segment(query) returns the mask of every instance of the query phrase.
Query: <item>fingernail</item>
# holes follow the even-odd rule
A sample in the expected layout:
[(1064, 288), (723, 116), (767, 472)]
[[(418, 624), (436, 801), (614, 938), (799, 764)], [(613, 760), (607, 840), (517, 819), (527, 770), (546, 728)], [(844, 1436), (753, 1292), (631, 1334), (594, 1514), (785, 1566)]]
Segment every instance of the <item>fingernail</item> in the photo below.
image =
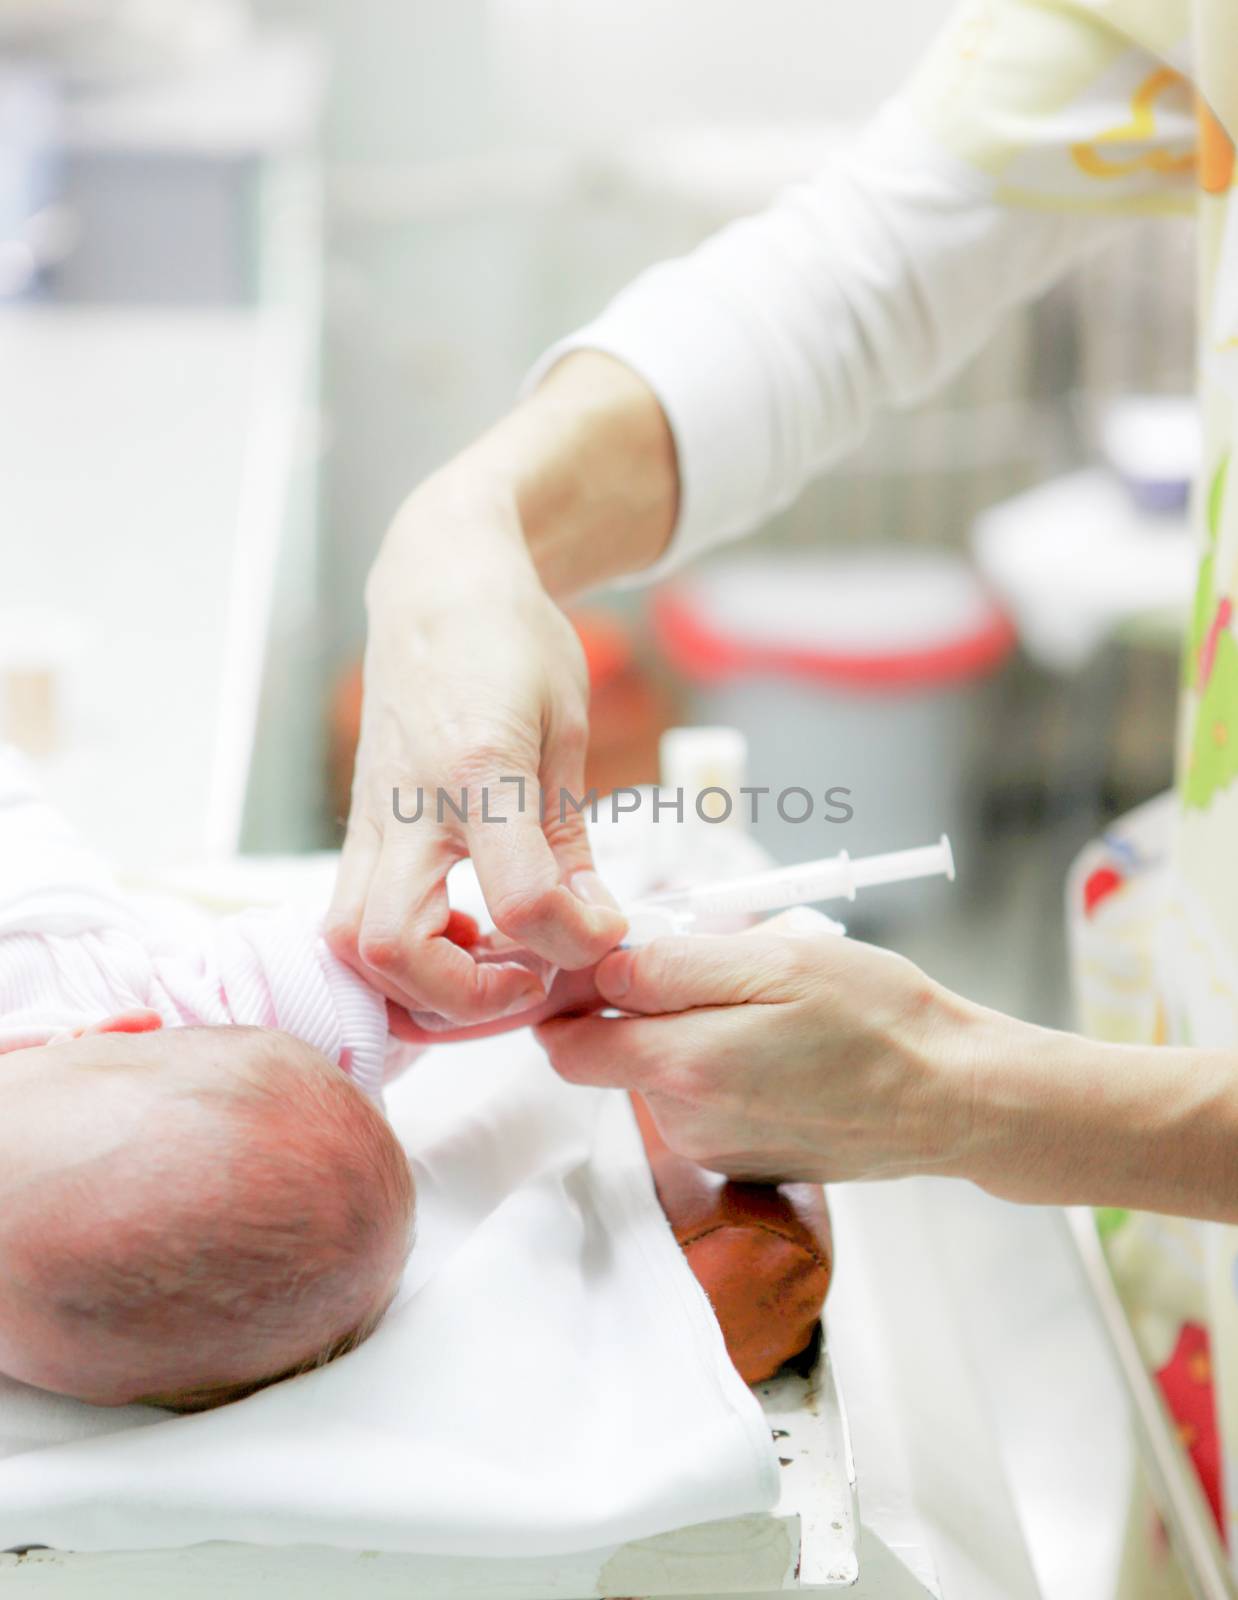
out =
[(620, 1000), (629, 992), (632, 980), (632, 968), (634, 957), (627, 952), (621, 952), (606, 959), (603, 964), (605, 973), (599, 967), (597, 987), (600, 993), (608, 1000)]
[(620, 906), (599, 875), (593, 870), (586, 869), (576, 872), (570, 879), (570, 890), (585, 904), (619, 911)]

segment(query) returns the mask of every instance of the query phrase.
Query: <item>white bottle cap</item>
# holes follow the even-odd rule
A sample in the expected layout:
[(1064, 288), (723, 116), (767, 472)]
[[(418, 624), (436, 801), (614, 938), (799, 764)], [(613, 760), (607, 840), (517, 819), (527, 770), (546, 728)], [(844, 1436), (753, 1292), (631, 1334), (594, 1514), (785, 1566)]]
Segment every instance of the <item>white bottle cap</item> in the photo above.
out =
[[(722, 726), (672, 728), (663, 733), (660, 742), (660, 788), (671, 791), (683, 789), (685, 818), (695, 820), (700, 817), (741, 826), (744, 820), (740, 790), (747, 776), (747, 739), (739, 729)], [(729, 812), (725, 796), (707, 791), (722, 790), (730, 797)]]

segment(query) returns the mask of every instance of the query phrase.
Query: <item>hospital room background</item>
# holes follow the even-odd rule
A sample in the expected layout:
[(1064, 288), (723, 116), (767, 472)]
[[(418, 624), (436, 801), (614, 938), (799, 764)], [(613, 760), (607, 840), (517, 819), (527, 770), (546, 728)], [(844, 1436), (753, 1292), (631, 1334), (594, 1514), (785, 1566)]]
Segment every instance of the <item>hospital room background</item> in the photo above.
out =
[[(364, 575), (401, 496), (511, 403), (534, 359), (650, 262), (681, 251), (818, 165), (899, 82), (947, 11), (945, 0), (674, 0), (0, 0), (0, 731), (34, 757), (55, 797), (134, 875), (200, 885), (225, 882), (232, 858), (332, 850), (342, 837), (359, 711)], [(757, 544), (732, 546), (658, 585), (586, 597), (573, 612), (589, 661), (594, 719), (587, 780), (601, 792), (658, 781), (661, 735), (685, 724), (739, 728), (749, 783), (851, 791), (850, 821), (761, 819), (756, 838), (779, 860), (916, 845), (948, 832), (960, 865), (955, 885), (872, 893), (852, 922), (975, 999), (1050, 1025), (1072, 1022), (1063, 885), (1071, 859), (1099, 827), (1170, 784), (1179, 639), (1192, 581), (1185, 505), (1199, 446), (1191, 403), (1193, 276), (1190, 221), (1141, 219), (1034, 307), (1011, 314), (981, 353), (930, 401), (879, 419), (860, 449), (804, 494)], [(1124, 1490), (1139, 1450), (1127, 1420), (1129, 1396), (1059, 1219), (967, 1194), (951, 1200), (959, 1296), (1042, 1593), (1094, 1597), (1122, 1558)]]

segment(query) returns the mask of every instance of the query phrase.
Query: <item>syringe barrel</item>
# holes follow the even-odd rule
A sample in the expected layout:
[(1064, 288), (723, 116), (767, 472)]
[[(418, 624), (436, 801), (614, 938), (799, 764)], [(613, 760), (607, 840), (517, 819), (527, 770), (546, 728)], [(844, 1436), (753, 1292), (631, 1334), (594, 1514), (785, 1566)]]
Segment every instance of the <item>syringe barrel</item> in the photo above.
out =
[(955, 876), (949, 844), (944, 836), (938, 844), (852, 860), (845, 850), (833, 858), (781, 868), (749, 877), (722, 881), (650, 897), (643, 905), (657, 914), (691, 922), (696, 919), (759, 913), (840, 898), (854, 899), (857, 888), (936, 875)]
[(772, 870), (749, 881), (736, 880), (703, 886), (689, 893), (689, 909), (697, 916), (742, 914), (776, 910), (792, 905), (837, 898), (854, 898), (851, 863), (845, 851), (830, 860)]
[(943, 875), (950, 879), (954, 877), (953, 859), (948, 840), (944, 835), (937, 844), (881, 854), (853, 860), (854, 881), (857, 888), (880, 884), (901, 882), (930, 876)]

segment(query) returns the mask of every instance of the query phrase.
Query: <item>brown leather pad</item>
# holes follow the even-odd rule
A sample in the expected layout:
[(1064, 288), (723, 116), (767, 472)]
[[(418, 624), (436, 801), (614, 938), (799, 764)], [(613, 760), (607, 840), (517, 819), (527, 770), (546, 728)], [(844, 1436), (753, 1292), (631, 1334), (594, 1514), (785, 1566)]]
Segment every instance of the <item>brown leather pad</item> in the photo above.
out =
[(807, 1183), (764, 1185), (728, 1180), (667, 1149), (643, 1100), (635, 1093), (632, 1098), (661, 1206), (695, 1276), (711, 1302), (734, 1366), (747, 1383), (761, 1382), (807, 1348), (813, 1338), (830, 1283), (833, 1259), (829, 1215), (823, 1188)]

